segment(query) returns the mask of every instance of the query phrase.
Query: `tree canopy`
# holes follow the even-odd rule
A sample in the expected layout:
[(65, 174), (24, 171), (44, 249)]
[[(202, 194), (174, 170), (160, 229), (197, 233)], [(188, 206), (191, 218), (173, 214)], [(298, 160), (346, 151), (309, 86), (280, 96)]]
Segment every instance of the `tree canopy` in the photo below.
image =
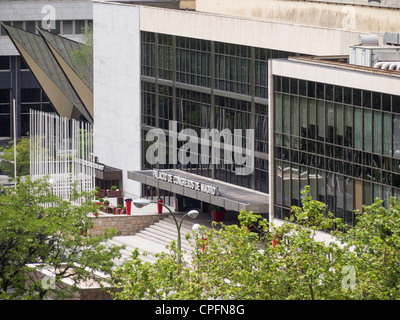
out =
[[(29, 137), (22, 137), (17, 140), (16, 153), (17, 159), (17, 176), (29, 175), (30, 171), (30, 141)], [(8, 146), (0, 148), (0, 169), (4, 172), (12, 176), (13, 176), (14, 172), (14, 141), (10, 141)]]
[[(243, 211), (239, 215), (240, 225), (225, 225), (221, 224), (221, 228), (202, 229), (200, 233), (187, 234), (187, 238), (197, 247), (189, 260), (180, 265), (176, 263), (176, 247), (173, 241), (169, 247), (169, 251), (157, 255), (156, 264), (140, 261), (138, 250), (133, 253), (132, 259), (116, 269), (113, 275), (116, 285), (121, 290), (114, 296), (119, 299), (258, 299), (277, 300), (294, 299), (298, 300), (313, 299), (335, 300), (340, 299), (399, 299), (400, 223), (400, 199), (391, 199), (389, 208), (385, 208), (380, 200), (370, 206), (364, 206), (364, 213), (357, 213), (357, 225), (353, 228), (347, 228), (327, 210), (327, 206), (323, 203), (313, 200), (307, 187), (304, 193), (305, 197), (301, 207), (292, 207), (292, 218), (279, 225), (269, 223), (259, 215)], [(320, 236), (330, 234), (332, 241), (323, 241)]]
[[(97, 281), (94, 275), (96, 271), (101, 272), (106, 276), (111, 274), (111, 269), (114, 265), (113, 261), (120, 256), (119, 246), (105, 246), (105, 242), (116, 234), (113, 230), (107, 230), (103, 236), (95, 236), (84, 233), (93, 226), (93, 217), (89, 214), (97, 210), (92, 201), (93, 195), (74, 191), (70, 199), (64, 200), (54, 195), (49, 184), (45, 179), (33, 180), (28, 176), (23, 179), (18, 179), (15, 187), (0, 188), (0, 298), (5, 299), (44, 299), (51, 294), (52, 298), (60, 299), (72, 296), (78, 289), (78, 284), (83, 281), (91, 280)], [(54, 275), (51, 286), (43, 285), (42, 279), (38, 278), (34, 271), (43, 267), (51, 268)], [(61, 283), (65, 279), (71, 279), (74, 284), (67, 288)], [(107, 283), (107, 279), (97, 279), (102, 285)], [(84, 202), (78, 205), (73, 204), (79, 199)]]

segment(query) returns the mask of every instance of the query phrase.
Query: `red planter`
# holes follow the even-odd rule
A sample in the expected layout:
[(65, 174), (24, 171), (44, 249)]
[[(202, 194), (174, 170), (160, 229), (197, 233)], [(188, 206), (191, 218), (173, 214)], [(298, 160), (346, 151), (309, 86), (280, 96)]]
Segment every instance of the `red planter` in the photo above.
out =
[(158, 204), (157, 202), (157, 206), (158, 214), (162, 214), (163, 204), (162, 206), (163, 200), (159, 199), (161, 200), (157, 200)]
[(214, 220), (215, 221), (219, 222), (224, 220), (225, 214), (226, 214), (226, 210), (224, 209), (222, 209), (218, 211), (212, 211)]
[(106, 196), (110, 198), (119, 197), (121, 197), (121, 190), (115, 191), (111, 190), (107, 190), (106, 192)]

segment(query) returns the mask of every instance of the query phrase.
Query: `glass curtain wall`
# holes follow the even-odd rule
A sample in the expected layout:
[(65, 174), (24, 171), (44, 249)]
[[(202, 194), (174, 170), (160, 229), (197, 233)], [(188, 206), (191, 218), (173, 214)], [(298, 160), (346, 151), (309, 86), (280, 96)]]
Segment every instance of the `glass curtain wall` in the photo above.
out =
[(311, 194), (313, 198), (325, 202), (333, 213), (349, 225), (354, 225), (353, 209), (362, 210), (362, 204), (370, 204), (377, 198), (384, 199), (386, 204), (389, 196), (400, 196), (400, 96), (388, 95), (382, 93), (366, 91), (332, 85), (276, 76), (274, 80), (274, 95), (275, 115), (274, 140), (276, 171), (275, 217), (282, 219), (290, 214), (290, 205), (300, 205), (301, 192), (306, 184), (311, 185)]
[[(248, 175), (235, 175), (237, 164), (224, 158), (224, 151), (220, 149), (219, 160), (216, 164), (212, 164), (211, 158), (206, 156), (204, 163), (200, 161), (202, 156), (198, 156), (198, 163), (157, 165), (161, 168), (176, 168), (268, 193), (268, 110), (267, 91), (268, 73), (267, 66), (269, 58), (283, 58), (296, 54), (292, 53), (211, 41), (147, 32), (141, 32), (142, 114), (142, 142), (144, 155), (149, 145), (145, 140), (148, 130), (154, 127), (164, 129), (167, 135), (170, 120), (177, 121), (177, 130), (192, 129), (200, 138), (202, 129), (229, 129), (233, 134), (235, 129), (242, 129), (242, 137), (246, 135), (245, 129), (254, 129), (254, 171)], [(146, 169), (153, 167), (143, 158), (142, 167)], [(186, 142), (178, 141), (178, 149)], [(242, 146), (246, 146), (244, 138)], [(197, 150), (201, 151), (200, 144)]]

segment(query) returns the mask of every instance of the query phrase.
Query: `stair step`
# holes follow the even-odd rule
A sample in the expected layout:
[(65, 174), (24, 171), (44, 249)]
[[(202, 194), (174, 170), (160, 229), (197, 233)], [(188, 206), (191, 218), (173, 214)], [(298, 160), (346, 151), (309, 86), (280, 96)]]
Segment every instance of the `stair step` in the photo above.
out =
[[(165, 246), (171, 243), (171, 241), (176, 241), (177, 239), (177, 235), (166, 235), (159, 232), (155, 232), (152, 228), (152, 230), (144, 230), (140, 231), (137, 235), (139, 236), (144, 235), (148, 237), (148, 239), (152, 239), (157, 240), (164, 244), (165, 244)], [(182, 248), (184, 248), (188, 250), (192, 250), (191, 246), (186, 240), (182, 238), (181, 240), (181, 244)]]

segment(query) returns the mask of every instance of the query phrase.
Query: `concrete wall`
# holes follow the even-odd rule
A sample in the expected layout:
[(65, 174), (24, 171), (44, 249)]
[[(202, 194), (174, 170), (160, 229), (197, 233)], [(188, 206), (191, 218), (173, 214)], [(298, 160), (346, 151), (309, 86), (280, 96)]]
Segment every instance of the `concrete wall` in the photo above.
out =
[(276, 22), (206, 13), (189, 11), (175, 10), (141, 6), (140, 11), (140, 30), (156, 32), (223, 42), (287, 51), (298, 52), (313, 55), (327, 55), (348, 54), (350, 45), (358, 44), (358, 37), (360, 33), (349, 30), (332, 29), (291, 23)]
[(215, 13), (256, 19), (321, 27), (326, 28), (341, 29), (372, 33), (381, 33), (386, 31), (399, 32), (400, 28), (400, 10), (396, 9), (351, 5), (347, 3), (328, 3), (304, 1), (276, 0), (246, 0), (245, 2), (241, 0), (196, 0), (196, 11)]
[(113, 228), (118, 231), (120, 236), (132, 235), (155, 223), (159, 221), (165, 217), (165, 215), (154, 214), (156, 215), (114, 215), (104, 216), (100, 215), (95, 219), (95, 223), (93, 228), (88, 232), (91, 234), (101, 234), (104, 232), (104, 228)]
[(94, 152), (100, 162), (123, 170), (123, 183), (122, 188), (125, 196), (133, 197), (140, 194), (140, 184), (127, 179), (127, 170), (140, 170), (141, 166), (140, 115), (140, 42), (139, 19), (139, 8), (134, 6), (94, 3), (93, 7), (94, 15), (94, 92)]
[(0, 2), (0, 21), (39, 21), (48, 14), (47, 10), (43, 9), (45, 6), (50, 5), (55, 8), (56, 20), (77, 20), (92, 19), (92, 2), (89, 0), (67, 1), (63, 1), (33, 1), (29, 2), (25, 1), (16, 1)]

